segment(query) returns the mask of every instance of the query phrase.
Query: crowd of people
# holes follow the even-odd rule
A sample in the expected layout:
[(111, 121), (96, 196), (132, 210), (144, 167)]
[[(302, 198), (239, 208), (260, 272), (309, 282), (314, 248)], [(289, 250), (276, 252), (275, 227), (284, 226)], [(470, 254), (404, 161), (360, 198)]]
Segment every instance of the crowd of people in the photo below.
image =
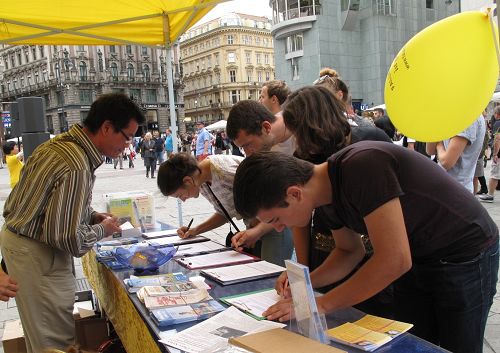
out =
[[(102, 155), (115, 159), (115, 167), (123, 168), (121, 158), (126, 157), (132, 169), (134, 158), (141, 156), (146, 167), (146, 177), (156, 178), (161, 194), (184, 200), (202, 195), (214, 206), (214, 213), (201, 223), (179, 228), (177, 232), (183, 238), (201, 234), (236, 219), (243, 219), (246, 229), (230, 231), (225, 244), (280, 265), (295, 252), (297, 261), (310, 267), (312, 286), (325, 294), (315, 300), (321, 313), (327, 313), (354, 305), (366, 312), (415, 324), (411, 333), (454, 352), (481, 352), (485, 326), (498, 281), (499, 245), (498, 227), (478, 201), (492, 202), (499, 178), (500, 134), (500, 107), (495, 107), (493, 119), (488, 123), (485, 112), (464, 130), (446, 140), (427, 144), (399, 134), (383, 109), (376, 109), (371, 116), (356, 114), (348, 86), (335, 70), (326, 67), (312, 84), (291, 92), (284, 81), (274, 80), (263, 84), (258, 101), (244, 100), (233, 105), (224, 131), (209, 132), (202, 120), (196, 123), (196, 133), (179, 135), (175, 147), (169, 128), (162, 137), (158, 131), (145, 133), (140, 139), (133, 138), (145, 118), (134, 103), (122, 94), (105, 94), (94, 102), (86, 120), (36, 150), (23, 167), (18, 182), (7, 199), (4, 210), (5, 223), (0, 236), (2, 253), (7, 267), (0, 274), (0, 300), (16, 297), (29, 352), (37, 352), (46, 347), (63, 348), (73, 340), (69, 306), (74, 288), (69, 262), (70, 256), (82, 256), (99, 240), (119, 229), (116, 218), (110, 214), (95, 212), (90, 205), (95, 169), (103, 163)], [(269, 320), (285, 321), (294, 316), (286, 271), (276, 280), (276, 290), (284, 298), (263, 313)], [(491, 178), (487, 186), (484, 178), (484, 166), (491, 156)], [(12, 161), (21, 161), (15, 148), (3, 148)], [(51, 323), (41, 328), (36, 322)]]

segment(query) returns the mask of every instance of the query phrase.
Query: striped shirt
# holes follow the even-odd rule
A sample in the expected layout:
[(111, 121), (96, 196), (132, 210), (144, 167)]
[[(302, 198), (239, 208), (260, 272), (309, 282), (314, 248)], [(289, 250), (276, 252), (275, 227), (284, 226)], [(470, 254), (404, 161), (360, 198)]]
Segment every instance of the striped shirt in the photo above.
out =
[(3, 215), (8, 228), (20, 234), (68, 252), (77, 257), (81, 256), (91, 249), (95, 242), (104, 237), (104, 227), (99, 224), (91, 225), (93, 211), (91, 207), (92, 191), (95, 178), (94, 172), (102, 163), (102, 156), (98, 149), (84, 132), (81, 126), (75, 124), (70, 130), (39, 146), (28, 159), (22, 171), (18, 185), (10, 194), (5, 204)]

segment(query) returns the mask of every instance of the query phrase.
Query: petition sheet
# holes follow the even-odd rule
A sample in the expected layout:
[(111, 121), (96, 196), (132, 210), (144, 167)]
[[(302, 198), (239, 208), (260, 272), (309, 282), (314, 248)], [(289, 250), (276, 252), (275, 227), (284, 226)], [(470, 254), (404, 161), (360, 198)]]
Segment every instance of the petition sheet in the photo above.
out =
[(259, 321), (245, 314), (233, 307), (229, 307), (225, 311), (210, 318), (197, 325), (193, 326), (170, 337), (165, 339), (161, 339), (160, 342), (167, 345), (189, 353), (198, 353), (220, 344), (227, 342), (230, 337), (237, 337), (251, 333), (259, 332), (286, 326), (287, 325), (267, 320)]

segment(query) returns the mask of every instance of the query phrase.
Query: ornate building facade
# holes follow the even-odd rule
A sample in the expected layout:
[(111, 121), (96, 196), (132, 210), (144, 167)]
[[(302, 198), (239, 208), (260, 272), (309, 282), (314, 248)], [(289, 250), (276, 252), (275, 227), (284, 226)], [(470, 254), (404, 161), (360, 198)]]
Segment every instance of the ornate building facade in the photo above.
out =
[(262, 83), (274, 79), (274, 53), (272, 36), (270, 32), (271, 26), (270, 20), (265, 17), (259, 17), (241, 14), (232, 13), (222, 17), (192, 28), (181, 37), (180, 43), (182, 74), (184, 86), (185, 120), (186, 126), (192, 127), (196, 121), (215, 122), (219, 120), (226, 119), (233, 104), (243, 99), (258, 99)]
[[(0, 96), (2, 112), (9, 109), (9, 103), (21, 97), (38, 96), (43, 97), (45, 102), (47, 131), (56, 134), (68, 130), (73, 124), (81, 122), (86, 116), (93, 101), (100, 95), (112, 92), (119, 92), (129, 95), (144, 109), (147, 123), (139, 130), (138, 134), (151, 130), (165, 131), (170, 125), (168, 92), (167, 91), (166, 54), (164, 49), (136, 46), (54, 46), (0, 45)], [(178, 61), (179, 59), (178, 44), (172, 50), (174, 78), (175, 104), (179, 120), (183, 120), (184, 112), (182, 98), (182, 87)], [(6, 128), (5, 134), (9, 134), (8, 124), (4, 124)], [(181, 131), (185, 128), (180, 126)]]

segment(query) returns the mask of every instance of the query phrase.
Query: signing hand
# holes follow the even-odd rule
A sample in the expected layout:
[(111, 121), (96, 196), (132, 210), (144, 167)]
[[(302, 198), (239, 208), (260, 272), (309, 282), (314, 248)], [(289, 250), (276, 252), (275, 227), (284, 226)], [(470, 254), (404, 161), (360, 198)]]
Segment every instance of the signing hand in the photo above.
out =
[(232, 247), (237, 251), (243, 251), (244, 246), (245, 247), (250, 247), (250, 248), (254, 247), (256, 242), (260, 239), (260, 235), (252, 229), (248, 229), (237, 233), (232, 237), (231, 242)]
[(295, 317), (293, 309), (293, 302), (291, 297), (287, 299), (283, 299), (278, 302), (270, 307), (265, 311), (261, 314), (268, 320), (276, 320), (280, 322), (284, 322), (289, 320)]
[(10, 298), (15, 297), (16, 293), (17, 293), (18, 289), (17, 281), (12, 278), (8, 275), (2, 271), (0, 269), (0, 300), (3, 301), (8, 301)]
[(285, 270), (278, 278), (276, 281), (275, 286), (277, 293), (280, 297), (284, 299), (291, 298), (291, 290), (289, 286), (288, 280), (287, 273)]
[(198, 235), (198, 233), (195, 228), (187, 229), (189, 228), (185, 226), (181, 226), (177, 231), (178, 236), (184, 239), (185, 238), (193, 237), (197, 235)]

